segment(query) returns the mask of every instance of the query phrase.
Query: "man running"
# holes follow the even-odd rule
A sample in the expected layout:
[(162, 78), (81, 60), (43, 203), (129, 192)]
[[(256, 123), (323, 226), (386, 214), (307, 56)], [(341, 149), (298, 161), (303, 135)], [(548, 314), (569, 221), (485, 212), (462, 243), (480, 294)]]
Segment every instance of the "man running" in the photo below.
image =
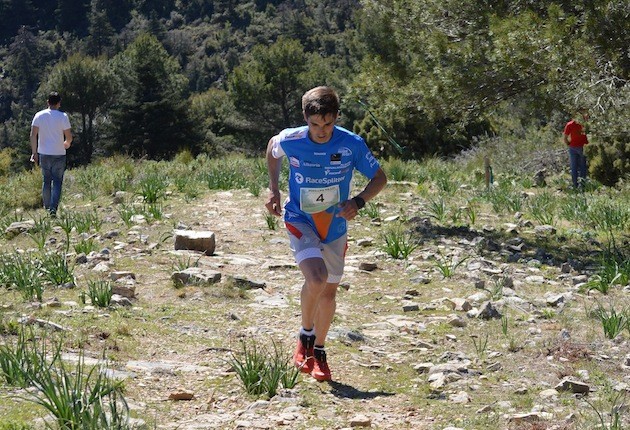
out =
[[(337, 93), (330, 87), (320, 86), (307, 91), (302, 98), (303, 115), (307, 125), (301, 127), (285, 129), (269, 140), (266, 154), (269, 177), (269, 198), (265, 206), (272, 215), (281, 216), (282, 212), (279, 179), (283, 156), (289, 159), (289, 195), (284, 204), (284, 219), (293, 253), (305, 280), (301, 293), (301, 327), (293, 359), (295, 364), (302, 372), (309, 373), (318, 381), (327, 381), (332, 379), (325, 352), (325, 342), (336, 308), (336, 292), (343, 275), (345, 254), (347, 247), (347, 222), (355, 218), (359, 210), (382, 190), (388, 181), (385, 174), (361, 137), (341, 127), (335, 125), (338, 118), (340, 102)], [(355, 169), (368, 178), (369, 182), (361, 192), (353, 197), (349, 197), (352, 176)]]

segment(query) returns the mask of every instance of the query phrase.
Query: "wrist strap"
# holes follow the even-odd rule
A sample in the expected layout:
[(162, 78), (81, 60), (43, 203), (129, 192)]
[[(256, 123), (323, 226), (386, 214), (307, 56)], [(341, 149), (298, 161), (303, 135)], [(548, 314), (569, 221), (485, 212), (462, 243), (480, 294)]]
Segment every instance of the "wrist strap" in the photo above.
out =
[(356, 196), (351, 199), (356, 203), (358, 210), (362, 209), (365, 205), (366, 204), (364, 199), (360, 197)]

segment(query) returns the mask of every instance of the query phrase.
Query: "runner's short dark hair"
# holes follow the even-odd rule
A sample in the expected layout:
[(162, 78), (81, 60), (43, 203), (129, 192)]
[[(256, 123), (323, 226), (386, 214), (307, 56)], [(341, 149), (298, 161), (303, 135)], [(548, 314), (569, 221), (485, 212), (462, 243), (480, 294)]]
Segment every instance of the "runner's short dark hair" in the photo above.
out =
[(323, 117), (329, 114), (337, 115), (339, 113), (340, 103), (339, 97), (335, 90), (326, 86), (319, 86), (307, 91), (302, 98), (302, 108), (304, 113), (307, 118), (313, 115), (320, 115)]

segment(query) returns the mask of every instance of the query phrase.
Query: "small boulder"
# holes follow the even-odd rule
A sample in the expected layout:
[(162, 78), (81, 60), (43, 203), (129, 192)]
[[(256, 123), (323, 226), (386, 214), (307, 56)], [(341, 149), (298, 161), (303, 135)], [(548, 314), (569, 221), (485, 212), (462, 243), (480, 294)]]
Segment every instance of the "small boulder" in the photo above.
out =
[(198, 284), (213, 284), (218, 283), (221, 279), (221, 273), (216, 271), (201, 269), (202, 268), (191, 267), (179, 272), (175, 272), (171, 275), (171, 279), (175, 282), (183, 285)]
[(178, 401), (191, 400), (195, 397), (193, 392), (188, 390), (181, 389), (171, 393), (168, 398), (170, 400)]
[(584, 394), (590, 392), (590, 386), (582, 382), (569, 378), (565, 378), (554, 388), (558, 391), (569, 391), (573, 393), (580, 394)]
[(190, 250), (202, 252), (209, 256), (214, 254), (216, 245), (214, 232), (208, 231), (175, 230), (174, 235), (175, 237), (174, 250)]
[(5, 234), (8, 239), (10, 239), (22, 233), (29, 231), (35, 227), (35, 220), (28, 220), (26, 221), (14, 222), (9, 225), (5, 230)]
[(487, 320), (494, 319), (500, 319), (502, 316), (500, 312), (496, 308), (492, 302), (488, 301), (482, 304), (477, 315), (478, 318)]

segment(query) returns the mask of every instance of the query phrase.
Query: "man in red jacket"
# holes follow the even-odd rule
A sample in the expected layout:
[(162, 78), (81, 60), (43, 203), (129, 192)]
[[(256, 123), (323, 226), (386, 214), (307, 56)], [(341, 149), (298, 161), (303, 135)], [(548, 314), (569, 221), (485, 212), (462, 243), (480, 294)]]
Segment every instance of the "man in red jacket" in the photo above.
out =
[(564, 130), (564, 142), (569, 148), (570, 165), (573, 187), (577, 189), (578, 187), (582, 188), (587, 175), (587, 162), (584, 153), (584, 145), (588, 144), (585, 125), (589, 117), (586, 108), (578, 108), (573, 119), (566, 124)]

